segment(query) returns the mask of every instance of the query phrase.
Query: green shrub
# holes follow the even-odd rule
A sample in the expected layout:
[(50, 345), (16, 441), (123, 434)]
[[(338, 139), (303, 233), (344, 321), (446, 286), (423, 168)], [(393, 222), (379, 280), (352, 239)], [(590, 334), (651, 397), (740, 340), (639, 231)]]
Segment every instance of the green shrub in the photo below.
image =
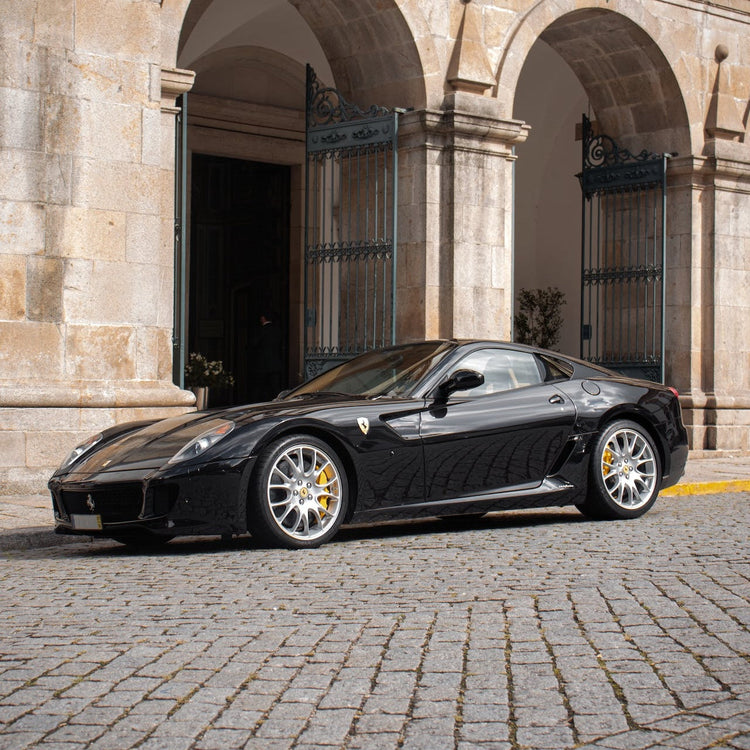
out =
[(536, 346), (547, 349), (553, 349), (558, 343), (563, 322), (561, 311), (562, 305), (566, 304), (565, 294), (555, 287), (548, 287), (544, 289), (521, 289), (518, 295), (519, 313), (514, 316), (515, 332), (515, 342)]

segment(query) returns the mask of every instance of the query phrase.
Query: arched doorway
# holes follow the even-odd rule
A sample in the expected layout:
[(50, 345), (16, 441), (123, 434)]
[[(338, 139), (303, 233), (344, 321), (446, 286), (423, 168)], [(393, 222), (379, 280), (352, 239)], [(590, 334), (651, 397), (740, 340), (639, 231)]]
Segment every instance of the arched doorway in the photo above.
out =
[[(264, 400), (299, 381), (302, 368), (298, 346), (301, 336), (300, 247), (303, 210), (301, 192), (305, 158), (304, 135), (305, 62), (314, 59), (328, 77), (332, 74), (317, 39), (296, 10), (289, 3), (272, 0), (243, 4), (198, 0), (189, 7), (182, 30), (178, 66), (196, 71), (195, 83), (188, 96), (186, 158), (188, 166), (187, 241), (186, 348), (223, 361), (236, 380), (233, 387), (212, 395), (212, 405)], [(260, 346), (269, 322), (274, 330), (272, 364), (258, 365)]]
[(580, 145), (576, 141), (576, 126), (583, 112), (589, 111), (588, 99), (581, 83), (567, 64), (549, 45), (540, 39), (533, 46), (523, 67), (514, 102), (514, 116), (532, 125), (527, 141), (516, 146), (516, 181), (514, 284), (516, 301), (520, 290), (555, 288), (564, 293), (563, 324), (560, 334), (559, 350), (577, 355), (579, 344), (580, 294), (580, 196), (575, 175), (580, 169)]
[[(379, 103), (409, 106), (424, 99), (422, 73), (410, 34), (404, 34), (405, 22), (395, 6), (387, 14), (355, 2), (347, 7), (325, 0), (301, 3), (272, 0), (238, 4), (232, 0), (193, 0), (185, 12), (179, 46), (177, 67), (196, 71), (195, 83), (187, 98), (186, 162), (188, 166), (186, 307), (187, 315), (186, 351), (200, 350), (211, 359), (222, 359), (237, 381), (232, 390), (218, 395), (219, 401), (236, 402), (275, 395), (261, 392), (254, 382), (253, 342), (258, 334), (260, 311), (272, 311), (280, 331), (281, 372), (270, 379), (285, 388), (304, 379), (303, 353), (304, 327), (303, 255), (305, 147), (305, 68), (309, 62), (324, 83), (344, 90), (353, 102), (371, 103), (370, 97), (381, 97)], [(380, 47), (380, 65), (357, 66), (353, 60), (378, 53)], [(395, 35), (404, 40), (398, 45), (385, 45)]]
[[(533, 126), (528, 141), (517, 148), (515, 267), (515, 289), (556, 286), (566, 294), (565, 321), (559, 348), (575, 354), (580, 350), (581, 230), (581, 195), (575, 175), (581, 170), (580, 116), (587, 113), (601, 131), (617, 139), (618, 144), (633, 151), (667, 152), (689, 151), (689, 135), (685, 107), (674, 75), (664, 54), (645, 30), (620, 13), (599, 9), (571, 11), (538, 30), (537, 40), (528, 51), (518, 79), (513, 114)], [(682, 266), (679, 236), (685, 229), (674, 222), (666, 230), (669, 273)], [(684, 198), (673, 191), (669, 199), (674, 205)], [(682, 345), (667, 339), (667, 349)]]

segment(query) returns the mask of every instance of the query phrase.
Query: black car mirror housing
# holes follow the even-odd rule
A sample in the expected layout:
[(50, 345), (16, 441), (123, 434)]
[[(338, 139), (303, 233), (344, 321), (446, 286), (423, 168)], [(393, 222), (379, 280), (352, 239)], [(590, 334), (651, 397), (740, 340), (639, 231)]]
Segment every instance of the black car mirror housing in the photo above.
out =
[(452, 394), (456, 392), (469, 390), (481, 386), (484, 382), (484, 378), (483, 374), (472, 370), (464, 369), (460, 369), (452, 373), (449, 378), (441, 383), (437, 388), (434, 396), (439, 400), (446, 399)]

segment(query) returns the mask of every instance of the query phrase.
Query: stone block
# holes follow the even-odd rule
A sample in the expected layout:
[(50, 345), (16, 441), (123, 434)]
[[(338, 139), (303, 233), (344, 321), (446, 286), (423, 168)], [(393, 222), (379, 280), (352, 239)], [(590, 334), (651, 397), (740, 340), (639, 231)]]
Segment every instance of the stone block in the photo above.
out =
[[(174, 269), (175, 245), (175, 227), (174, 220), (171, 214), (166, 218), (162, 217), (159, 229), (159, 242), (154, 259), (160, 265), (166, 268)], [(291, 261), (293, 265), (295, 261), (294, 257)]]
[(71, 206), (49, 208), (47, 223), (47, 253), (67, 258), (109, 261), (125, 260), (126, 252), (126, 214), (116, 211), (102, 211)]
[(42, 61), (46, 58), (48, 50), (38, 48), (33, 44), (23, 41), (17, 36), (8, 33), (13, 25), (5, 15), (4, 22), (0, 28), (0, 40), (10, 40), (7, 44), (3, 44), (3, 64), (0, 68), (0, 86), (10, 88), (24, 89), (37, 92), (40, 88), (40, 70), (45, 69)]
[(136, 378), (143, 380), (171, 380), (172, 372), (172, 346), (170, 330), (161, 328), (139, 328), (137, 334), (137, 363)]
[[(417, 340), (434, 337), (429, 332), (430, 326), (426, 325), (425, 316), (430, 314), (429, 306), (426, 302), (424, 286), (420, 288), (411, 288), (403, 290), (403, 294), (399, 294), (397, 302), (399, 313), (397, 321), (397, 340), (402, 341)], [(431, 329), (437, 331), (436, 323)]]
[(19, 321), (24, 319), (26, 311), (26, 257), (21, 255), (0, 255), (0, 319), (8, 321)]
[(142, 138), (141, 147), (141, 159), (142, 163), (157, 166), (163, 166), (161, 162), (162, 152), (162, 114), (158, 109), (150, 108), (143, 108), (141, 111), (142, 122), (141, 127)]
[(136, 375), (136, 334), (132, 328), (121, 326), (68, 326), (66, 342), (66, 372), (69, 377), (78, 380), (98, 380), (113, 381), (134, 379)]
[(12, 150), (0, 150), (0, 172), (3, 176), (0, 186), (0, 200), (5, 199), (15, 201), (37, 203), (68, 203), (70, 199), (70, 185), (72, 169), (72, 161), (70, 157), (44, 154), (32, 151)]
[(471, 242), (488, 246), (497, 241), (497, 237), (503, 237), (502, 212), (499, 206), (495, 206), (493, 210), (481, 205), (465, 203), (461, 205), (460, 214), (457, 210), (456, 223), (456, 238)]
[(141, 164), (84, 159), (78, 159), (75, 163), (72, 190), (72, 203), (76, 206), (105, 210), (152, 214), (158, 214), (162, 200), (173, 201), (173, 186), (168, 189), (166, 199), (163, 194), (166, 183), (163, 176), (158, 168)]
[(74, 51), (69, 49), (60, 51), (50, 50), (44, 63), (45, 70), (44, 85), (48, 94), (90, 101), (100, 101), (105, 100), (115, 103), (126, 103), (132, 105), (144, 105), (148, 103), (150, 79), (149, 70), (143, 63), (131, 60), (124, 60), (100, 54), (92, 54), (79, 48)]
[(121, 262), (70, 260), (66, 265), (63, 297), (65, 320), (70, 323), (152, 325), (156, 323), (161, 280), (158, 271), (153, 266)]
[[(126, 228), (126, 260), (130, 263), (157, 263), (161, 266), (167, 266), (171, 268), (173, 264), (173, 246), (169, 255), (162, 252), (161, 238), (161, 218), (155, 215), (137, 214), (128, 214)], [(174, 228), (172, 228), (172, 236), (174, 236)]]
[(141, 127), (141, 107), (98, 100), (83, 100), (78, 98), (50, 96), (47, 101), (45, 121), (45, 144), (49, 152), (75, 154), (78, 158), (133, 162), (140, 161), (142, 140)]
[[(7, 407), (0, 407), (0, 422), (6, 430), (28, 433), (37, 430), (67, 431), (73, 429), (79, 429), (79, 408), (45, 408), (40, 406), (28, 407)], [(17, 388), (22, 391), (25, 385), (19, 382)]]
[(0, 201), (0, 254), (20, 255), (24, 254), (31, 255), (40, 253), (44, 250), (45, 238), (45, 227), (46, 211), (44, 205), (37, 203), (23, 203), (4, 201)]
[(0, 370), (5, 380), (33, 380), (53, 378), (62, 371), (62, 357), (64, 342), (60, 331), (56, 325), (49, 323), (21, 321), (17, 322), (0, 322)]
[(40, 94), (35, 91), (13, 88), (0, 88), (0, 148), (36, 151), (42, 150), (42, 136)]
[(45, 431), (29, 431), (25, 437), (26, 454), (25, 461), (25, 466), (32, 468), (42, 468), (51, 474), (54, 467), (59, 466), (75, 445), (79, 444), (89, 436), (81, 433), (72, 433), (68, 431)]
[(436, 283), (439, 272), (439, 263), (426, 264), (425, 259), (425, 253), (430, 251), (419, 245), (410, 244), (401, 247), (399, 257), (399, 271), (398, 278), (403, 280), (404, 285), (409, 288), (421, 288), (427, 283)]
[(0, 433), (0, 467), (6, 467), (21, 466), (25, 464), (25, 440), (23, 432), (1, 430)]
[(513, 255), (508, 246), (500, 246), (494, 245), (490, 247), (491, 255), (491, 264), (488, 270), (491, 287), (502, 288), (510, 290), (512, 286), (511, 282), (513, 269)]
[(135, 2), (123, 3), (118, 0), (78, 0), (76, 4), (75, 21), (75, 37), (76, 47), (94, 53), (124, 59), (149, 61), (158, 58), (158, 45), (160, 37), (159, 20), (160, 6), (155, 3)]
[(171, 331), (174, 321), (174, 271), (170, 268), (160, 268), (157, 273), (158, 287), (155, 293), (156, 315), (156, 325), (163, 328), (167, 328)]
[(478, 287), (489, 285), (490, 281), (491, 255), (490, 245), (462, 243), (454, 248), (455, 255), (453, 276), (455, 285), (459, 287), (467, 286)]
[(31, 4), (25, 0), (5, 0), (2, 11), (3, 17), (2, 36), (15, 42), (19, 41), (32, 42), (41, 47), (57, 46), (70, 48), (74, 46), (72, 28), (74, 0), (43, 0)]
[(29, 257), (27, 265), (27, 318), (30, 320), (50, 322), (60, 322), (62, 318), (62, 297), (63, 261), (57, 258), (35, 257)]
[(82, 439), (114, 425), (117, 423), (117, 414), (118, 410), (105, 408), (84, 408), (79, 410), (80, 428), (85, 434)]
[[(0, 482), (0, 495), (48, 495), (47, 482), (55, 467), (47, 468), (32, 468), (24, 466), (9, 467), (2, 472), (2, 482)], [(50, 524), (52, 521), (52, 513), (50, 509)]]

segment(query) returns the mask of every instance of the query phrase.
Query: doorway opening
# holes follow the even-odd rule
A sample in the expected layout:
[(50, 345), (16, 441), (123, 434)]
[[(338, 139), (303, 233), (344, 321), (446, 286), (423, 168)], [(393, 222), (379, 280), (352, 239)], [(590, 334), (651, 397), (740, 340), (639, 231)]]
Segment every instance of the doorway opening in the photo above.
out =
[[(211, 407), (269, 400), (288, 385), (289, 337), (290, 167), (194, 153), (192, 159), (189, 315), (188, 351), (202, 353), (210, 360), (221, 360), (234, 377), (234, 386), (211, 391)], [(261, 315), (272, 322), (273, 336), (264, 336), (268, 328), (262, 329)]]
[(578, 355), (580, 347), (580, 239), (581, 235), (579, 187), (575, 176), (580, 170), (580, 143), (576, 141), (576, 132), (582, 112), (589, 109), (587, 95), (576, 75), (559, 55), (542, 40), (537, 40), (527, 58), (520, 76), (514, 103), (514, 116), (532, 125), (527, 141), (516, 146), (515, 195), (514, 310), (519, 313), (519, 293), (524, 289), (532, 291), (550, 288), (558, 290), (565, 296), (562, 308), (563, 323), (557, 348), (562, 352)]

